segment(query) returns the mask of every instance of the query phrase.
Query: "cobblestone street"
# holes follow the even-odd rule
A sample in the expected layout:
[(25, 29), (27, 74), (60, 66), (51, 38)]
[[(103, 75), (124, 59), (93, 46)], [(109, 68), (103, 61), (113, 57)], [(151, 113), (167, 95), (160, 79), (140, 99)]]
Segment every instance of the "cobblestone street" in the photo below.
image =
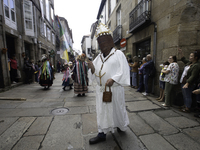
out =
[[(188, 114), (181, 112), (176, 107), (168, 108), (161, 107), (162, 102), (158, 102), (153, 95), (148, 96), (144, 96), (133, 88), (125, 87), (126, 104), (130, 122), (128, 130), (122, 133), (115, 132), (114, 134), (108, 132), (106, 142), (93, 145), (89, 145), (89, 139), (97, 135), (97, 131), (95, 97), (95, 85), (89, 85), (89, 92), (83, 97), (77, 97), (72, 90), (63, 91), (61, 84), (63, 74), (57, 73), (52, 87), (47, 90), (36, 83), (21, 85), (4, 92), (0, 92), (0, 150), (28, 150), (32, 149), (51, 150), (130, 150), (196, 150), (200, 149), (200, 119), (193, 117), (193, 113)], [(62, 108), (56, 112), (55, 108)], [(19, 100), (20, 97), (26, 99), (24, 102), (23, 99)], [(51, 114), (54, 109), (55, 114)]]

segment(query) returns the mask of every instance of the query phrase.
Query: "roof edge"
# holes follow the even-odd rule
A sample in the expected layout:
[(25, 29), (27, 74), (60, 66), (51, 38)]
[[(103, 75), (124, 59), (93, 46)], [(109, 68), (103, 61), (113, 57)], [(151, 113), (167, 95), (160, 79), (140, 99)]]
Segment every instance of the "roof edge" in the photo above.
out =
[(97, 20), (99, 20), (101, 13), (105, 4), (106, 0), (102, 0), (100, 5), (99, 10), (97, 17)]

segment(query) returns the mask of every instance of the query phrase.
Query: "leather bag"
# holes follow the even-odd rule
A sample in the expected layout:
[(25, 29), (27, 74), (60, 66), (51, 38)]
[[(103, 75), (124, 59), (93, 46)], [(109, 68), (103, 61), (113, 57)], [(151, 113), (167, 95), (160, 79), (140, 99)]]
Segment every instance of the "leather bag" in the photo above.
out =
[(111, 88), (109, 86), (109, 91), (106, 91), (106, 84), (105, 87), (105, 91), (103, 93), (103, 102), (112, 102), (112, 95)]

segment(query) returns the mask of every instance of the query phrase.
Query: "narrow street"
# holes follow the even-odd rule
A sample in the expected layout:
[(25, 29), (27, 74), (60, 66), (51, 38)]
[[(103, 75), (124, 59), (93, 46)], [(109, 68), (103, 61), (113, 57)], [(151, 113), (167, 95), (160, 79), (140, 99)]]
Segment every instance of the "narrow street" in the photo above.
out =
[[(108, 132), (106, 141), (95, 145), (89, 145), (89, 139), (97, 135), (97, 128), (95, 108), (95, 85), (89, 85), (89, 92), (83, 97), (77, 97), (72, 90), (63, 91), (61, 84), (63, 73), (56, 73), (54, 83), (50, 89), (45, 89), (36, 83), (21, 85), (4, 92), (0, 92), (0, 149), (3, 150), (65, 150), (196, 150), (200, 149), (200, 119), (193, 117), (193, 113), (188, 114), (181, 112), (176, 108), (165, 108), (161, 107), (162, 102), (157, 102), (154, 96), (144, 96), (133, 88), (125, 87), (126, 104), (130, 122), (128, 130), (122, 133), (115, 132), (114, 134)], [(23, 99), (19, 100), (18, 98), (22, 98), (27, 99), (24, 101)]]

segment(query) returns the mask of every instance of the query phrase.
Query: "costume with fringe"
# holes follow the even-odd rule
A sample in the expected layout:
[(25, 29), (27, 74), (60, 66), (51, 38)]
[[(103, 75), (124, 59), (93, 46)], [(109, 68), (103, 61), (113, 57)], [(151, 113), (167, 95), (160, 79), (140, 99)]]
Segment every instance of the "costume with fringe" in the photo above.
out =
[(85, 61), (83, 62), (79, 60), (77, 60), (75, 64), (75, 67), (73, 71), (74, 87), (74, 93), (77, 94), (83, 94), (88, 92), (88, 86), (87, 88), (88, 82), (88, 78), (87, 74), (88, 70), (88, 67)]
[(52, 86), (53, 82), (53, 72), (51, 64), (50, 65), (49, 61), (46, 60), (45, 63), (44, 61), (39, 71), (39, 78), (38, 76), (39, 80), (39, 84), (42, 86)]

